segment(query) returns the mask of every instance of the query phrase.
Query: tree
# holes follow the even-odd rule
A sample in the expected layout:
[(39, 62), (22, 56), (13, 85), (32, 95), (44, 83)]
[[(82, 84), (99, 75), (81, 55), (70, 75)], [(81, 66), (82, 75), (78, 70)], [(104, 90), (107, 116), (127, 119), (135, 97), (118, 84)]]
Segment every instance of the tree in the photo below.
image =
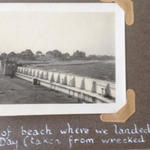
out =
[(20, 55), (23, 59), (31, 60), (32, 59), (36, 59), (34, 57), (34, 53), (31, 51), (33, 50), (27, 49), (26, 50), (21, 52)]
[(7, 53), (2, 53), (1, 55), (1, 59), (3, 59), (3, 60), (7, 58)]
[(33, 50), (27, 49), (24, 51), (24, 55), (29, 56), (34, 56), (34, 55), (32, 51)]
[(53, 50), (52, 53), (53, 51), (53, 56), (59, 58), (63, 55), (62, 54), (59, 50)]
[(75, 59), (80, 59), (78, 60), (82, 59), (85, 59), (86, 57), (86, 53), (78, 50), (77, 51), (73, 53), (72, 58)]
[(14, 52), (10, 52), (8, 55), (8, 57), (16, 57), (18, 55)]
[(90, 55), (89, 54), (88, 59), (93, 60), (95, 60), (99, 58), (95, 55)]
[(62, 59), (65, 60), (71, 59), (70, 58), (70, 54), (68, 53), (63, 53), (62, 55)]
[(14, 52), (10, 52), (7, 56), (8, 59), (12, 61), (17, 61), (18, 55)]
[(54, 58), (61, 58), (62, 57), (62, 53), (58, 50), (52, 50), (54, 51), (50, 51), (46, 52), (46, 56)]
[(36, 56), (42, 56), (43, 55), (41, 51), (37, 51), (36, 54)]
[(46, 56), (49, 58), (53, 58), (53, 52), (52, 51), (48, 51), (47, 53), (46, 51)]

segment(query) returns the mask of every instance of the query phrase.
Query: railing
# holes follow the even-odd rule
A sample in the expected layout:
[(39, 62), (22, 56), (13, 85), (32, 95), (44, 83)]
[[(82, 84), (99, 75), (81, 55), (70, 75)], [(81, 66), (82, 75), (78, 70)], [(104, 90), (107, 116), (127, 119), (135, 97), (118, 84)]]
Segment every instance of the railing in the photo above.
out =
[(107, 81), (99, 80), (86, 77), (82, 77), (77, 75), (65, 73), (55, 72), (46, 71), (38, 69), (34, 69), (27, 67), (18, 67), (16, 75), (18, 77), (31, 82), (34, 84), (38, 84), (44, 86), (53, 90), (62, 92), (74, 97), (78, 98), (79, 101), (89, 103), (97, 103), (101, 102), (106, 103), (111, 103), (115, 101), (115, 84), (111, 82)]

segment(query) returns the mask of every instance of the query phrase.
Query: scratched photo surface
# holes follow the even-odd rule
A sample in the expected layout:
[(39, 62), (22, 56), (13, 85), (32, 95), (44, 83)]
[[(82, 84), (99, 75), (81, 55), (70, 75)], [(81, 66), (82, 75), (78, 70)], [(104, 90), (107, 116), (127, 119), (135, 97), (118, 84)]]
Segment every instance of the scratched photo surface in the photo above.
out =
[(8, 12), (0, 12), (0, 20), (3, 20), (0, 24), (0, 71), (0, 104), (23, 104), (56, 103), (114, 103), (115, 101), (115, 14), (112, 12), (43, 12), (6, 11)]

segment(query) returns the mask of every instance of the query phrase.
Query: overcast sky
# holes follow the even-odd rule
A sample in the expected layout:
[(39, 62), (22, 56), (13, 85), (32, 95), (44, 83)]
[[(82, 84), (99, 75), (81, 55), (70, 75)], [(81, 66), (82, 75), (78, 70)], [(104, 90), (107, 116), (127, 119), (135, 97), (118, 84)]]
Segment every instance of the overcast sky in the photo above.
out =
[(95, 12), (89, 13), (63, 13), (41, 12), (0, 12), (0, 52), (9, 52), (13, 51), (18, 52), (22, 51), (26, 49), (30, 49), (34, 52), (39, 50), (44, 53), (49, 50), (59, 49), (62, 52), (69, 52), (71, 55), (74, 51), (79, 50), (84, 51), (88, 54), (107, 55), (114, 55), (115, 44), (114, 27), (115, 22), (114, 21), (114, 13), (93, 13)]

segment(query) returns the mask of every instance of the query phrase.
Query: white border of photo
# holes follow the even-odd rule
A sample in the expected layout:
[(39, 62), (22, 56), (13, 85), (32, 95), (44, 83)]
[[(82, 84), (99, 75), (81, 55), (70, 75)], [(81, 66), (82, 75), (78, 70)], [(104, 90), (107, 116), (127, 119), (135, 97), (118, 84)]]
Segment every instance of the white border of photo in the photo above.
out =
[(125, 14), (124, 12), (117, 4), (113, 3), (108, 4), (102, 3), (48, 3), (1, 3), (0, 6), (0, 12), (5, 11), (37, 11), (60, 12), (114, 12), (115, 14), (115, 52), (116, 74), (116, 102), (107, 104), (106, 103), (98, 104), (1, 104), (0, 107), (0, 116), (34, 115), (61, 114), (91, 114), (110, 113), (114, 113), (116, 112), (126, 104), (126, 85), (125, 52)]

